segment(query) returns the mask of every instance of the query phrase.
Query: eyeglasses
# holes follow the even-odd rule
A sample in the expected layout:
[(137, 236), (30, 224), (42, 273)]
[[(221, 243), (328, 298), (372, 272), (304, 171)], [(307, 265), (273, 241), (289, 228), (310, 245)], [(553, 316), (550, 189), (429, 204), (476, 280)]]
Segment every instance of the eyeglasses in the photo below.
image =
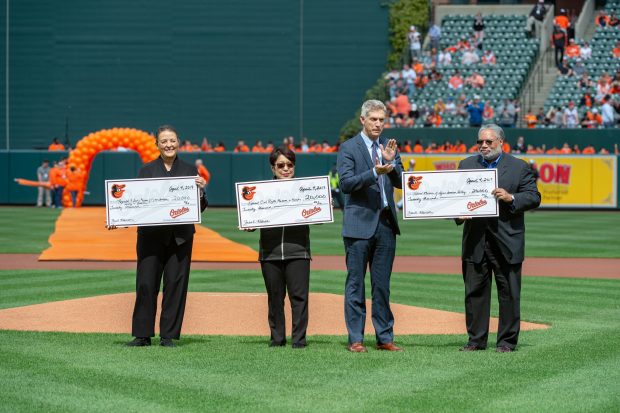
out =
[(295, 167), (295, 165), (294, 164), (290, 162), (285, 162), (287, 163), (281, 162), (283, 163), (277, 163), (276, 166), (277, 169), (283, 169), (286, 167), (289, 169), (291, 169)]
[(493, 144), (493, 142), (496, 142), (496, 140), (477, 140), (477, 144), (480, 146), (481, 146), (485, 143), (489, 146)]

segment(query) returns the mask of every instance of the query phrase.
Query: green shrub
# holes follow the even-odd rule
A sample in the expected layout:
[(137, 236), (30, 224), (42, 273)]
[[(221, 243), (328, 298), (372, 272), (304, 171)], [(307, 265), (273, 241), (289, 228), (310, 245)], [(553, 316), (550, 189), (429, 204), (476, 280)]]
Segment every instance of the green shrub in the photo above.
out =
[[(391, 47), (388, 56), (386, 64), (386, 68), (400, 68), (403, 64), (408, 62), (408, 45), (407, 36), (410, 25), (415, 25), (422, 34), (427, 33), (429, 17), (427, 0), (396, 0), (389, 2), (389, 21), (390, 43)], [(365, 92), (364, 100), (373, 99), (384, 101), (388, 99), (387, 91), (383, 73), (372, 87)], [(360, 130), (361, 126), (359, 121), (360, 109), (358, 109), (354, 118), (348, 120), (342, 127), (340, 131), (340, 141), (346, 140), (356, 135)]]

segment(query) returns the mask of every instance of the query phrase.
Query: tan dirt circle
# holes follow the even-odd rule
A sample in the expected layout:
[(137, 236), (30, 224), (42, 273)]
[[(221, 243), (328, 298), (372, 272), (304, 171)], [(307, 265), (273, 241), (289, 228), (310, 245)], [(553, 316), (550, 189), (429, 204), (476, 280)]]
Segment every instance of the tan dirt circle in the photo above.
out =
[[(46, 303), (0, 310), (0, 329), (9, 330), (90, 333), (131, 333), (131, 319), (135, 293), (122, 293)], [(197, 292), (188, 294), (183, 330), (183, 334), (208, 335), (269, 336), (267, 317), (267, 298), (265, 293), (215, 293)], [(392, 303), (392, 309), (395, 319), (394, 331), (396, 335), (421, 334), (466, 334), (464, 314)], [(311, 293), (309, 309), (310, 319), (308, 329), (308, 335), (347, 335), (343, 311), (344, 305), (344, 296), (325, 293)], [(367, 299), (367, 311), (366, 334), (374, 334), (370, 317), (372, 304)], [(549, 325), (521, 322), (522, 330), (547, 329)], [(287, 330), (290, 334), (290, 310), (288, 302), (286, 306)], [(491, 318), (491, 332), (497, 332), (497, 318)]]

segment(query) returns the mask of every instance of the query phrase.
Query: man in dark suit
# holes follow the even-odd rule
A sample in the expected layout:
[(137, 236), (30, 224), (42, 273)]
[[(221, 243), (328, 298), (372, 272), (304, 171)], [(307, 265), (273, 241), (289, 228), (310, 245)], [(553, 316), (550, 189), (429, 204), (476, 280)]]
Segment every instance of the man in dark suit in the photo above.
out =
[(457, 219), (457, 225), (464, 223), (462, 247), (462, 266), (465, 288), (466, 325), (469, 337), (468, 343), (460, 349), (466, 351), (486, 350), (489, 327), (492, 275), (494, 273), (497, 286), (499, 302), (499, 325), (496, 345), (498, 352), (512, 352), (516, 347), (520, 329), (520, 296), (522, 263), (524, 259), (525, 239), (524, 211), (539, 207), (541, 199), (532, 170), (526, 162), (501, 151), (505, 134), (499, 126), (492, 124), (482, 126), (478, 133), (479, 154), (467, 158), (460, 162), (459, 169), (474, 169), (497, 168), (499, 186), (492, 191), (499, 204), (499, 217), (463, 219)]
[[(193, 224), (148, 226), (138, 228), (137, 245), (137, 259), (136, 299), (132, 321), (132, 335), (136, 338), (128, 343), (129, 346), (150, 346), (154, 331), (158, 294), (163, 274), (163, 291), (162, 310), (160, 320), (160, 345), (167, 347), (175, 347), (173, 339), (179, 340), (184, 313), (190, 269), (193, 240), (195, 229)], [(177, 158), (179, 142), (176, 132), (173, 127), (166, 125), (157, 129), (156, 142), (160, 153), (160, 157), (144, 166), (139, 172), (138, 178), (184, 177), (194, 176), (202, 194), (201, 201), (201, 211), (206, 208), (207, 202), (204, 192), (206, 181), (198, 175), (197, 168)]]
[(394, 320), (390, 307), (390, 281), (393, 261), (395, 256), (396, 234), (400, 234), (393, 197), (393, 187), (401, 188), (401, 177), (403, 168), (394, 139), (380, 138), (387, 112), (386, 108), (382, 102), (370, 99), (363, 104), (360, 118), (363, 128), (361, 133), (345, 142), (340, 146), (337, 163), (341, 189), (344, 194), (345, 203), (342, 233), (346, 252), (347, 276), (345, 288), (345, 318), (349, 336), (349, 352), (368, 352), (363, 343), (366, 313), (364, 280), (367, 266), (370, 265), (372, 289), (372, 321), (375, 329), (378, 349), (392, 351), (403, 351), (394, 342), (393, 328)]

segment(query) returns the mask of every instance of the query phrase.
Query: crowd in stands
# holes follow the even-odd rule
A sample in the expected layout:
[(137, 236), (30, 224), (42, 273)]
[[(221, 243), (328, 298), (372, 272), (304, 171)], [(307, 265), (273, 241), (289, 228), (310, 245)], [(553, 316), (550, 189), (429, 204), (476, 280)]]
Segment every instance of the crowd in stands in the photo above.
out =
[[(575, 39), (574, 32), (570, 30), (564, 10), (556, 18), (551, 40), (558, 72), (558, 78), (548, 99), (546, 111), (541, 108), (527, 127), (584, 128), (612, 128), (618, 126), (620, 118), (620, 21), (612, 8), (608, 14), (605, 10), (599, 11), (595, 19), (596, 31), (592, 42)], [(529, 109), (528, 116), (533, 115)]]
[[(487, 78), (499, 61), (492, 47), (486, 45), (485, 20), (480, 13), (473, 17), (470, 29), (456, 28), (459, 38), (447, 42), (443, 38), (443, 30), (450, 30), (451, 21), (443, 28), (435, 24), (428, 30), (428, 42), (424, 43), (422, 34), (412, 25), (408, 37), (411, 63), (393, 69), (384, 76), (390, 100), (385, 102), (390, 112), (386, 128), (436, 127), (477, 127), (486, 123), (496, 123), (506, 128), (521, 126), (532, 128), (588, 128), (617, 127), (620, 117), (620, 37), (618, 33), (613, 44), (601, 42), (595, 44), (575, 38), (576, 15), (570, 15), (564, 8), (554, 19), (554, 29), (550, 40), (553, 48), (559, 77), (571, 79), (573, 89), (583, 91), (580, 95), (558, 102), (550, 102), (536, 111), (531, 108), (522, 108), (513, 89), (513, 96), (498, 96), (493, 89), (498, 77)], [(528, 17), (526, 33), (533, 34), (534, 27), (538, 33), (546, 12), (544, 2), (539, 0)], [(599, 28), (620, 33), (619, 21), (614, 10), (608, 13), (601, 11), (595, 19)], [(519, 40), (524, 31), (521, 26), (509, 26), (505, 30), (514, 30), (514, 34)], [(606, 56), (607, 66), (594, 63), (601, 56)], [(488, 44), (497, 46), (496, 39), (489, 37)], [(613, 71), (600, 71), (612, 67)]]
[[(618, 144), (614, 144), (614, 148), (611, 152), (606, 147), (601, 147), (597, 150), (592, 144), (588, 144), (581, 148), (578, 144), (570, 145), (566, 142), (559, 148), (555, 145), (549, 148), (544, 144), (537, 146), (530, 144), (526, 144), (524, 137), (520, 136), (512, 147), (506, 140), (502, 148), (504, 153), (542, 155), (540, 154), (559, 155), (569, 155), (581, 154), (585, 155), (602, 154), (612, 154), (619, 155)], [(479, 148), (477, 144), (467, 147), (462, 141), (457, 139), (454, 142), (446, 141), (441, 144), (432, 141), (424, 146), (421, 140), (416, 140), (413, 144), (408, 139), (399, 145), (399, 149), (402, 153), (409, 154), (443, 154), (474, 153), (478, 152)]]
[[(434, 23), (428, 31), (427, 48), (416, 26), (411, 26), (408, 36), (410, 63), (405, 64), (400, 68), (394, 68), (384, 76), (390, 100), (385, 102), (390, 112), (386, 127), (390, 128), (471, 126), (477, 127), (484, 123), (494, 122), (506, 127), (514, 127), (520, 120), (520, 111), (516, 88), (503, 96), (496, 96), (495, 87), (500, 94), (505, 89), (501, 77), (503, 72), (510, 73), (514, 62), (504, 63), (496, 68), (498, 59), (492, 47), (484, 47), (487, 40), (485, 33), (485, 18), (479, 13), (472, 18), (470, 29), (445, 27), (449, 35), (459, 34), (457, 38), (448, 37), (443, 39), (442, 27)], [(514, 41), (519, 41), (518, 35), (522, 35), (525, 42), (523, 26), (509, 26), (517, 32)], [(519, 16), (497, 16), (513, 23), (520, 22)], [(526, 73), (520, 72), (512, 76), (512, 80), (523, 81)], [(497, 40), (489, 36), (488, 45), (497, 45)], [(495, 33), (500, 30), (501, 25), (495, 20)], [(522, 86), (519, 82), (510, 86)], [(491, 82), (487, 77), (491, 74)], [(470, 17), (462, 16), (464, 20)]]
[[(421, 139), (415, 141), (407, 140), (398, 143), (399, 150), (405, 154), (437, 154), (448, 153), (452, 154), (465, 153), (477, 153), (479, 146), (475, 144), (468, 146), (458, 139), (453, 142), (447, 140), (442, 143), (428, 141), (425, 145)], [(526, 145), (523, 137), (519, 137), (513, 147), (506, 141), (503, 148), (504, 152), (522, 154), (609, 154), (611, 150), (601, 147), (597, 150), (593, 145), (587, 145), (582, 149), (577, 145), (570, 146), (567, 142), (560, 148), (553, 146), (549, 148), (545, 145), (535, 146), (530, 144)], [(284, 137), (281, 144), (287, 146), (296, 153), (332, 153), (338, 151), (339, 143), (331, 145), (326, 141), (318, 142), (304, 138), (297, 144), (293, 136)], [(258, 153), (271, 153), (275, 144), (271, 141), (264, 147), (261, 140), (257, 140), (251, 149), (243, 140), (239, 140), (236, 146), (228, 151), (247, 153), (251, 152)], [(208, 143), (202, 148), (185, 141), (192, 147), (191, 151), (215, 152)], [(612, 153), (618, 154), (617, 144)], [(185, 143), (182, 147), (186, 147)]]
[[(256, 140), (254, 144), (251, 148), (245, 143), (245, 140), (239, 140), (234, 148), (227, 149), (224, 143), (220, 142), (214, 146), (204, 137), (201, 145), (193, 144), (189, 140), (185, 140), (179, 148), (179, 152), (220, 152), (231, 151), (237, 153), (270, 153), (274, 148), (274, 142), (270, 140), (267, 144), (263, 144), (262, 140)], [(302, 153), (329, 153), (338, 151), (339, 143), (332, 145), (326, 140), (319, 142), (315, 140), (310, 140), (304, 137), (297, 144), (293, 136), (283, 138), (281, 145), (285, 145), (295, 152)]]

